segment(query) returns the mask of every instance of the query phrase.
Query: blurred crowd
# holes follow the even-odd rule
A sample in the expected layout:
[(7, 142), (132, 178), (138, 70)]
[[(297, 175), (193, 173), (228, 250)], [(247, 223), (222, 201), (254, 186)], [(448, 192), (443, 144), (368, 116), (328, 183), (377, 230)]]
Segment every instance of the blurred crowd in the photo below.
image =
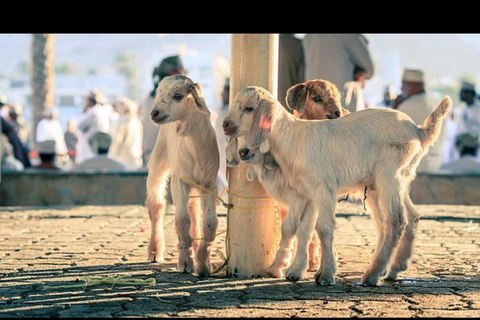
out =
[(140, 116), (139, 104), (123, 96), (118, 97), (113, 103), (109, 103), (98, 89), (93, 89), (85, 96), (85, 105), (82, 115), (76, 119), (69, 119), (67, 128), (62, 128), (59, 118), (59, 110), (55, 107), (48, 108), (43, 111), (43, 117), (38, 123), (35, 129), (35, 142), (22, 115), (21, 105), (9, 105), (4, 96), (0, 102), (2, 127), (2, 146), (1, 150), (2, 170), (30, 170), (34, 169), (79, 170), (89, 169), (98, 170), (139, 170), (143, 165), (143, 126)]
[[(58, 118), (59, 110), (54, 106), (44, 110), (43, 118), (35, 129), (35, 142), (23, 115), (23, 108), (20, 104), (9, 103), (6, 96), (0, 96), (1, 124), (0, 147), (1, 169), (18, 171), (39, 169), (68, 170), (141, 170), (145, 168), (158, 135), (158, 127), (150, 119), (150, 110), (154, 100), (157, 85), (166, 76), (176, 74), (187, 74), (179, 55), (165, 57), (152, 72), (152, 89), (142, 103), (138, 103), (124, 96), (118, 97), (113, 101), (108, 101), (100, 90), (93, 89), (86, 93), (83, 113), (77, 119), (69, 119), (67, 128), (62, 128)], [(285, 106), (286, 90), (291, 86), (309, 79), (321, 78), (334, 82), (342, 93), (344, 107), (352, 113), (367, 108), (390, 108), (399, 110), (409, 115), (419, 126), (440, 101), (428, 90), (428, 74), (420, 69), (405, 68), (401, 80), (402, 85), (399, 93), (393, 85), (386, 86), (383, 94), (384, 100), (374, 107), (366, 102), (363, 95), (363, 89), (376, 72), (367, 39), (362, 34), (307, 34), (302, 40), (291, 34), (281, 34), (279, 40), (278, 100)], [(480, 97), (473, 82), (462, 81), (458, 95), (462, 104), (453, 108), (450, 116), (443, 124), (440, 138), (418, 167), (417, 172), (435, 172), (480, 173), (479, 137), (480, 133)], [(226, 171), (224, 151), (227, 143), (221, 124), (228, 108), (229, 98), (229, 78), (226, 74), (222, 79), (222, 88), (218, 94), (221, 102), (218, 110), (212, 110), (212, 124), (215, 128), (221, 156), (221, 166), (219, 174), (219, 190), (226, 186)]]

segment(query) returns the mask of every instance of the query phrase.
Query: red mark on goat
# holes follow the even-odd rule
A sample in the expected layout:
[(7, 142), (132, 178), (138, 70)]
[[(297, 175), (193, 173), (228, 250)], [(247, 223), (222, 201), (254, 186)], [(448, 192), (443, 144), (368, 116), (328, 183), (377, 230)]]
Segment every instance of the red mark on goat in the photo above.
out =
[(273, 121), (272, 122), (272, 117), (268, 117), (262, 114), (260, 118), (259, 125), (260, 128), (263, 129), (270, 129), (271, 126)]

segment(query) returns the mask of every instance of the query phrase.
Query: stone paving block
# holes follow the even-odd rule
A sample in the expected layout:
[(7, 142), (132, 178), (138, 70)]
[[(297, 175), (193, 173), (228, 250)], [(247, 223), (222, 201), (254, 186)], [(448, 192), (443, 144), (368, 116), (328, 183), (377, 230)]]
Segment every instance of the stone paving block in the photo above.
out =
[[(176, 271), (177, 241), (174, 225), (173, 207), (169, 206), (165, 217), (166, 247), (166, 264), (149, 263), (145, 260), (150, 230), (148, 214), (144, 206), (74, 206), (58, 208), (20, 208), (0, 210), (0, 317), (263, 317), (426, 317), (439, 316), (478, 317), (480, 296), (479, 230), (475, 225), (480, 217), (480, 206), (418, 206), (423, 215), (419, 226), (411, 264), (407, 271), (402, 273), (398, 281), (386, 281), (377, 287), (360, 286), (360, 279), (372, 256), (376, 241), (376, 230), (370, 215), (365, 213), (362, 205), (345, 203), (337, 205), (337, 226), (334, 245), (339, 255), (335, 286), (319, 287), (314, 281), (315, 272), (307, 272), (306, 279), (294, 283), (281, 279), (264, 278), (246, 279), (226, 279), (224, 270), (210, 278), (202, 279), (190, 274), (181, 274)], [(81, 277), (102, 277), (119, 276), (157, 280), (154, 286), (136, 286), (128, 285), (84, 287)], [(226, 230), (226, 209), (219, 207), (219, 232)], [(217, 236), (213, 249), (225, 252), (225, 233)], [(216, 267), (224, 262), (215, 252), (211, 259)], [(48, 285), (67, 287), (44, 290)], [(68, 288), (80, 284), (80, 288)]]

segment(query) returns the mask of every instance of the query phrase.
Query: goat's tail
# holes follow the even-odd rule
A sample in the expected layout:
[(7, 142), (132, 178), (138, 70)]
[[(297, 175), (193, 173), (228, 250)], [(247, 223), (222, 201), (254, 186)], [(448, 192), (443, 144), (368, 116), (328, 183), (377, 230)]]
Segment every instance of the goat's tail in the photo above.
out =
[(441, 130), (442, 122), (445, 117), (450, 110), (452, 105), (452, 101), (449, 96), (445, 96), (435, 110), (431, 112), (424, 122), (420, 129), (423, 133), (422, 144), (423, 148), (427, 148), (434, 144), (437, 140), (440, 134)]

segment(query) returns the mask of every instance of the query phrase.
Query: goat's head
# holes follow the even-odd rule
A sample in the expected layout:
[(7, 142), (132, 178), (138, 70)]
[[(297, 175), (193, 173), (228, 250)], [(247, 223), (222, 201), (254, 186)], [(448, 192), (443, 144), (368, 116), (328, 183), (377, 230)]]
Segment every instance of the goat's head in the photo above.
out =
[(269, 147), (268, 141), (263, 142), (259, 148), (248, 148), (244, 135), (237, 138), (230, 138), (226, 150), (227, 167), (234, 167), (238, 165), (241, 160), (249, 164), (246, 171), (246, 177), (248, 181), (252, 181), (255, 176), (255, 170), (253, 169), (253, 165), (257, 166), (258, 178), (261, 183), (263, 181), (265, 170), (269, 170), (277, 168), (278, 164), (273, 157), (268, 151)]
[(249, 86), (238, 93), (231, 104), (223, 122), (223, 129), (226, 136), (233, 137), (245, 136), (248, 144), (255, 148), (260, 146), (268, 137), (274, 123), (276, 109), (281, 106), (269, 91), (261, 87), (253, 86)]
[(190, 112), (196, 112), (197, 109), (208, 116), (210, 113), (205, 102), (202, 89), (200, 83), (195, 83), (189, 78), (183, 75), (174, 75), (165, 77), (158, 85), (155, 99), (150, 113), (151, 119), (154, 123), (159, 125), (185, 118)]
[(349, 113), (349, 111), (343, 108), (341, 104), (341, 96), (337, 87), (329, 81), (321, 79), (313, 79), (294, 85), (287, 90), (286, 102), (288, 107), (294, 111), (294, 115), (302, 119), (318, 120), (327, 119), (334, 119), (340, 117)]

